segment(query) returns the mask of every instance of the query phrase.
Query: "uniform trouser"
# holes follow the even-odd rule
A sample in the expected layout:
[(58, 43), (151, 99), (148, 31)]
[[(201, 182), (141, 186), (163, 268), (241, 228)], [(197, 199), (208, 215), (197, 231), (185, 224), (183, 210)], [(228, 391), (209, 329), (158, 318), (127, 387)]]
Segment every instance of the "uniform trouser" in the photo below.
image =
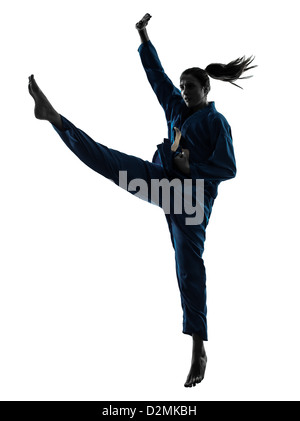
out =
[[(204, 250), (205, 232), (213, 204), (213, 198), (205, 191), (204, 200), (204, 214), (203, 223), (196, 225), (185, 225), (185, 214), (171, 213), (165, 213), (171, 236), (171, 240), (175, 251), (176, 273), (180, 291), (183, 314), (183, 333), (189, 334), (198, 333), (203, 340), (207, 340), (206, 275), (202, 254)], [(95, 141), (61, 115), (64, 129), (60, 130), (53, 126), (64, 142), (75, 155), (88, 166), (98, 173), (111, 180), (116, 184), (120, 186), (119, 171), (126, 171), (127, 183), (137, 179), (144, 180), (149, 187), (153, 179), (160, 180), (168, 178), (163, 166), (109, 148)]]

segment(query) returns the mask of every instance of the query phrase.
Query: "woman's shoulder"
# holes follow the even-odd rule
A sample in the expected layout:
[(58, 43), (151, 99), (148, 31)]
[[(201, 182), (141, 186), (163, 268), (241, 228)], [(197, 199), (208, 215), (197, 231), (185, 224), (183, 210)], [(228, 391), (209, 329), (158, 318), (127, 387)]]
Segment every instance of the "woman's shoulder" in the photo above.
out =
[(216, 109), (215, 104), (213, 101), (212, 106), (208, 114), (208, 121), (211, 125), (219, 127), (221, 126), (226, 127), (230, 127), (229, 123), (225, 116), (220, 112)]

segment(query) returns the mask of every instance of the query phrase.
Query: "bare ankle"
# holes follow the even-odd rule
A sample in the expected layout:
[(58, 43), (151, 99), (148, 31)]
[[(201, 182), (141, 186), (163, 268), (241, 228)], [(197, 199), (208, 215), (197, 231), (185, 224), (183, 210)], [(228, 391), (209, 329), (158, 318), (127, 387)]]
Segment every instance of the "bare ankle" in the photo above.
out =
[(47, 120), (59, 130), (61, 130), (63, 129), (63, 125), (61, 117), (62, 116), (58, 113), (56, 112), (52, 115), (54, 116), (49, 117), (49, 120)]

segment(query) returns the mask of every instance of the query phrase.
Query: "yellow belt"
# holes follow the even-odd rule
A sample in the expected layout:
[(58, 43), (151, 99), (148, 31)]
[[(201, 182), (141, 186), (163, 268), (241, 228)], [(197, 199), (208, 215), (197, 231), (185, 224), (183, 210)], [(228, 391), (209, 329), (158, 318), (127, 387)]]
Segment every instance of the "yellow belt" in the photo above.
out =
[(175, 152), (178, 148), (181, 137), (181, 133), (179, 129), (175, 127), (174, 126), (175, 133), (176, 131), (175, 138), (174, 142), (171, 147), (171, 151)]

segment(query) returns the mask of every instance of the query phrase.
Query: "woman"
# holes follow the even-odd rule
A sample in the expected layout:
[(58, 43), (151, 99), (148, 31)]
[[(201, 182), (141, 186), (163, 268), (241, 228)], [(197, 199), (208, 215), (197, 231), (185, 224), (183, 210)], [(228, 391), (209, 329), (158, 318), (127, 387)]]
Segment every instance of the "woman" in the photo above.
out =
[[(120, 174), (126, 174), (126, 187), (140, 179), (148, 189), (143, 198), (162, 207), (165, 213), (175, 253), (176, 270), (183, 312), (183, 332), (192, 336), (193, 343), (191, 368), (184, 386), (191, 387), (201, 382), (204, 377), (207, 359), (204, 344), (207, 339), (206, 300), (206, 279), (204, 263), (202, 258), (205, 238), (205, 231), (217, 193), (218, 184), (222, 181), (235, 177), (236, 169), (230, 127), (224, 116), (217, 112), (213, 102), (207, 102), (207, 95), (210, 89), (209, 76), (233, 83), (248, 69), (252, 59), (239, 59), (226, 65), (218, 64), (211, 64), (204, 70), (197, 68), (188, 69), (182, 73), (180, 80), (180, 92), (172, 83), (164, 72), (155, 49), (149, 39), (146, 27), (151, 17), (148, 13), (136, 25), (142, 42), (139, 51), (142, 63), (150, 83), (165, 112), (169, 134), (162, 144), (158, 145), (157, 150), (151, 162), (114, 150), (96, 142), (55, 110), (38, 86), (33, 76), (29, 76), (29, 91), (35, 102), (35, 117), (49, 121), (65, 143), (86, 165), (121, 187)], [(198, 222), (192, 221), (187, 222), (187, 212), (184, 206), (181, 212), (174, 211), (175, 205), (167, 212), (162, 204), (163, 198), (158, 200), (151, 197), (151, 184), (154, 180), (171, 182), (176, 179), (181, 181), (184, 186), (180, 193), (182, 201), (186, 202), (186, 182), (191, 181), (192, 199), (200, 204), (204, 217)], [(198, 197), (198, 180), (204, 180), (202, 200)], [(172, 189), (173, 202), (176, 195)]]

